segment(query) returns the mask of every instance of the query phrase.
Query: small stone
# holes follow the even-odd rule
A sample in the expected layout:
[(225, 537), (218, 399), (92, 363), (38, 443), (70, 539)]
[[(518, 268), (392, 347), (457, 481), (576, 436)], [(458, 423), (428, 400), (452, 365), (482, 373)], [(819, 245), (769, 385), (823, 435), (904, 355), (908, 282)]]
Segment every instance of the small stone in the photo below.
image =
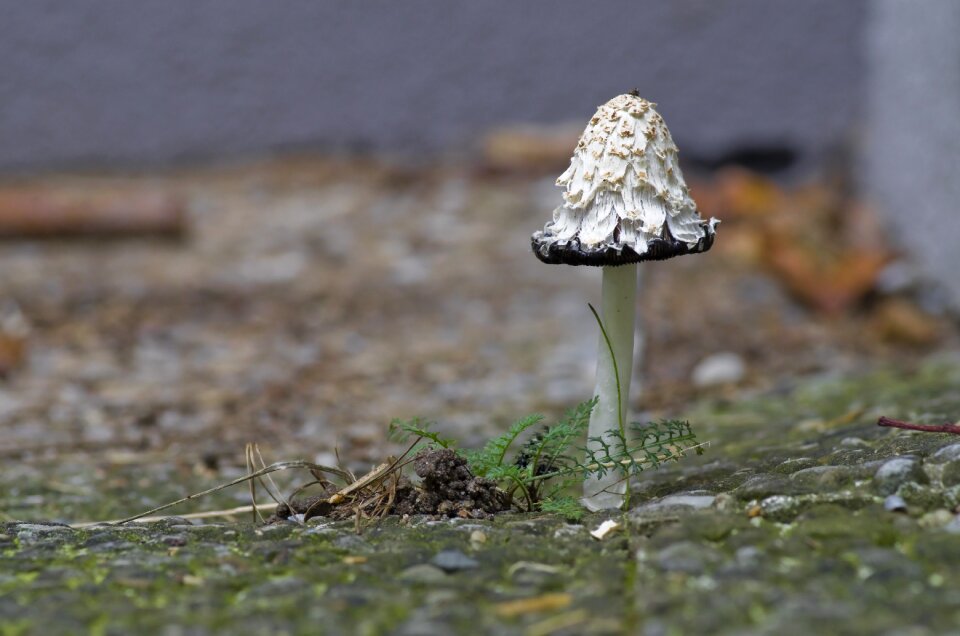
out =
[(955, 521), (956, 515), (944, 509), (938, 509), (924, 515), (918, 520), (918, 524), (921, 528), (928, 529), (946, 528), (950, 524)]
[(556, 529), (553, 534), (553, 538), (556, 539), (580, 535), (586, 530), (582, 525), (566, 524)]
[(729, 352), (721, 352), (709, 356), (701, 360), (694, 369), (691, 375), (691, 379), (694, 385), (701, 388), (738, 383), (742, 380), (746, 373), (746, 366), (742, 357), (735, 353)]
[(941, 467), (940, 476), (940, 481), (943, 485), (948, 487), (960, 484), (960, 461), (956, 461), (954, 462), (948, 462)]
[(171, 535), (166, 535), (160, 538), (160, 542), (171, 547), (181, 547), (187, 545), (188, 541), (188, 537), (184, 534), (175, 534)]
[(657, 501), (646, 504), (640, 508), (647, 510), (659, 510), (683, 508), (696, 509), (702, 509), (711, 507), (717, 498), (713, 495), (679, 494), (677, 495), (669, 495)]
[(660, 551), (656, 556), (657, 565), (663, 570), (670, 572), (678, 572), (693, 575), (703, 574), (710, 565), (719, 561), (719, 555), (715, 549), (705, 545), (682, 541), (669, 546)]
[(478, 530), (473, 530), (470, 535), (470, 540), (471, 544), (482, 544), (486, 543), (487, 539), (487, 535), (483, 532)]
[(905, 501), (901, 496), (894, 494), (887, 496), (884, 502), (884, 507), (887, 512), (907, 512), (907, 505)]
[(22, 545), (36, 544), (42, 541), (64, 542), (74, 531), (67, 526), (61, 525), (33, 523), (26, 523), (15, 526), (18, 540)]
[(870, 444), (861, 438), (857, 437), (847, 437), (840, 440), (838, 446), (845, 448), (869, 448)]
[(806, 490), (815, 491), (835, 491), (854, 482), (854, 472), (851, 468), (844, 466), (816, 466), (798, 471), (791, 476), (791, 480), (798, 486)]
[(797, 457), (786, 459), (773, 469), (774, 473), (784, 474), (789, 475), (804, 469), (813, 467), (817, 465), (817, 461), (815, 459), (807, 457)]
[(479, 563), (462, 552), (455, 550), (444, 550), (437, 554), (430, 562), (434, 566), (448, 573), (469, 569), (473, 569), (479, 567)]
[(733, 512), (738, 509), (738, 505), (735, 497), (734, 497), (728, 493), (721, 493), (716, 495), (713, 506), (720, 512)]
[(37, 522), (32, 523), (20, 523), (13, 526), (17, 529), (18, 533), (25, 531), (41, 533), (56, 532), (73, 531), (70, 527), (65, 524), (50, 522), (45, 523)]
[(742, 514), (718, 514), (712, 510), (704, 513), (687, 515), (681, 522), (687, 536), (692, 535), (709, 541), (718, 542), (724, 540), (738, 529), (747, 526)]
[(742, 500), (761, 499), (772, 495), (789, 493), (792, 494), (795, 489), (786, 477), (779, 475), (774, 475), (762, 473), (750, 477), (742, 484), (735, 489), (732, 494)]
[(960, 534), (960, 515), (955, 515), (944, 527), (945, 531), (951, 534)]
[(926, 479), (916, 458), (899, 457), (887, 461), (878, 469), (874, 476), (874, 485), (878, 492), (883, 495), (893, 494), (903, 484), (910, 482), (920, 483)]
[(960, 484), (946, 489), (943, 493), (944, 504), (949, 508), (955, 512), (960, 512)]
[(944, 463), (956, 461), (960, 461), (960, 443), (957, 443), (941, 448), (928, 459), (928, 462), (935, 463)]
[(897, 489), (896, 494), (902, 497), (911, 508), (928, 511), (942, 506), (946, 503), (945, 493), (939, 489), (913, 482), (906, 482)]
[(960, 444), (953, 444), (939, 450), (928, 459), (925, 468), (928, 475), (933, 479), (948, 487), (954, 486), (960, 484)]
[(760, 503), (761, 513), (764, 518), (779, 522), (788, 522), (793, 520), (800, 511), (801, 503), (797, 498), (791, 496), (781, 495), (775, 495), (765, 499)]
[(435, 583), (443, 581), (446, 577), (446, 573), (441, 568), (428, 564), (418, 564), (404, 570), (398, 575), (400, 580), (419, 583)]
[(736, 549), (735, 558), (737, 564), (745, 566), (754, 566), (761, 562), (765, 553), (755, 546), (744, 546)]

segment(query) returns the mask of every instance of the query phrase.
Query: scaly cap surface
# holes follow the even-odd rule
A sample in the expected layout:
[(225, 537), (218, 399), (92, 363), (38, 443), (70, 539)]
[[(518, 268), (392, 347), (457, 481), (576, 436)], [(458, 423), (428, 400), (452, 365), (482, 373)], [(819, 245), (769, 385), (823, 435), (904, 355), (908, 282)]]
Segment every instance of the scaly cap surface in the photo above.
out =
[(656, 112), (654, 104), (634, 94), (623, 94), (612, 99), (598, 109), (582, 134), (568, 168), (557, 180), (557, 185), (564, 188), (564, 203), (555, 209), (552, 221), (532, 237), (533, 249), (544, 262), (595, 265), (615, 265), (646, 260), (658, 260), (682, 254), (706, 251), (712, 245), (716, 220), (703, 221), (690, 195), (678, 163), (678, 150), (662, 117)]

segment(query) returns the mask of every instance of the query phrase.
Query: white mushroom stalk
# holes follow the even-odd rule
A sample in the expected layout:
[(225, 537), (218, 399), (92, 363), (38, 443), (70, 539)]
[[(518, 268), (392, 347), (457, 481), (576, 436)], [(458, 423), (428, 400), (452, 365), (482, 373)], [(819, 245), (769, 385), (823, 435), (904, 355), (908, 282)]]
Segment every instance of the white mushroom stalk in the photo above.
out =
[[(557, 179), (557, 185), (564, 188), (564, 203), (554, 210), (552, 221), (532, 237), (533, 250), (541, 261), (552, 264), (603, 266), (601, 317), (603, 332), (600, 337), (595, 394), (598, 400), (590, 420), (588, 448), (599, 449), (598, 437), (608, 441), (614, 449), (624, 439), (633, 362), (638, 263), (705, 251), (712, 247), (717, 219), (702, 220), (679, 169), (677, 148), (662, 117), (655, 111), (655, 105), (633, 93), (617, 96), (599, 108), (582, 134), (568, 169)], [(609, 473), (602, 478), (591, 477), (585, 482), (583, 504), (591, 510), (623, 507), (628, 484), (621, 474)]]
[[(598, 399), (591, 416), (588, 431), (588, 449), (599, 450), (600, 444), (594, 439), (602, 437), (614, 448), (625, 436), (633, 363), (637, 284), (637, 264), (603, 267), (602, 274), (601, 319), (604, 327), (599, 336), (598, 353), (594, 394)], [(624, 504), (627, 482), (617, 472), (609, 472), (605, 476), (586, 480), (582, 503), (591, 511), (610, 508), (619, 508)], [(618, 431), (620, 436), (609, 437), (610, 431)]]

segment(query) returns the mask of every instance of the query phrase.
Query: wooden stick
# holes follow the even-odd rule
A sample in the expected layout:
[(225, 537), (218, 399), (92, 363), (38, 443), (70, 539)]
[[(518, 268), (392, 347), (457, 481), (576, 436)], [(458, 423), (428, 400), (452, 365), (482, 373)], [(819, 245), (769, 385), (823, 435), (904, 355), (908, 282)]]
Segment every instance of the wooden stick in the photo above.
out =
[(179, 197), (160, 191), (132, 191), (100, 189), (96, 191), (29, 188), (11, 188), (0, 191), (0, 239), (36, 239), (79, 238), (108, 239), (142, 237), (180, 239), (186, 234), (187, 227), (183, 201)]

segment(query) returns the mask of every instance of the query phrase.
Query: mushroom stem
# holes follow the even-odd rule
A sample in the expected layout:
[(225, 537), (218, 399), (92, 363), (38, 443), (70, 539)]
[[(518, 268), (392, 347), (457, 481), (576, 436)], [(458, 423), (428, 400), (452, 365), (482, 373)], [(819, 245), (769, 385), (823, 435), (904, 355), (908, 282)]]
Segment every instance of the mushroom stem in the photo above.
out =
[[(595, 394), (598, 400), (591, 415), (588, 431), (589, 438), (601, 437), (616, 449), (625, 432), (633, 363), (638, 268), (636, 264), (603, 267), (601, 310), (602, 329), (599, 339)], [(584, 484), (583, 505), (591, 511), (623, 507), (627, 484), (619, 473), (611, 472), (600, 478), (588, 477)], [(589, 450), (599, 450), (602, 446), (595, 441), (587, 441)], [(610, 437), (610, 432), (619, 432), (618, 436)], [(616, 363), (611, 357), (611, 350)]]

